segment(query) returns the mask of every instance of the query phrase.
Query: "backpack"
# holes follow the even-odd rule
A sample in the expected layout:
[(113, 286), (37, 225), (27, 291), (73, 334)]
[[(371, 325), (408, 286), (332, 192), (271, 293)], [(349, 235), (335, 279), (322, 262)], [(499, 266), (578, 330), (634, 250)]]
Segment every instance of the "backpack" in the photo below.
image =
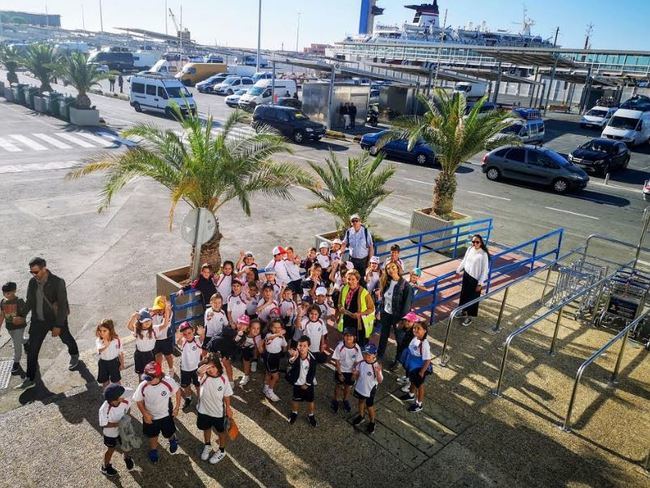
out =
[[(422, 345), (423, 341), (420, 341), (419, 350), (421, 356), (415, 356), (410, 353), (410, 347), (407, 346), (402, 353), (400, 357), (399, 361), (403, 366), (405, 370), (409, 373), (412, 371), (420, 369), (424, 363), (422, 356)], [(425, 374), (431, 374), (433, 371), (431, 360)]]
[[(367, 228), (366, 227), (362, 225), (361, 227), (363, 228), (365, 236), (366, 246), (370, 247), (369, 233)], [(349, 227), (346, 231), (345, 237), (344, 239), (348, 244), (348, 246), (350, 242), (349, 237), (350, 230)]]

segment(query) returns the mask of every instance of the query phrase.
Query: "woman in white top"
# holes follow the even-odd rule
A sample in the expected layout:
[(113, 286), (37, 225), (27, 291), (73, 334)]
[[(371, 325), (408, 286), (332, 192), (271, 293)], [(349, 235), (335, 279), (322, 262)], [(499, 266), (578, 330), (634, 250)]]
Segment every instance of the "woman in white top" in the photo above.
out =
[[(481, 236), (477, 234), (472, 237), (472, 246), (467, 250), (463, 259), (456, 271), (457, 275), (463, 271), (462, 285), (460, 295), (459, 305), (463, 305), (479, 297), (480, 296), (483, 284), (487, 281), (489, 268), (489, 252)], [(465, 319), (463, 322), (464, 327), (470, 325), (472, 321), (472, 317), (476, 317), (478, 313), (478, 303), (465, 308)]]

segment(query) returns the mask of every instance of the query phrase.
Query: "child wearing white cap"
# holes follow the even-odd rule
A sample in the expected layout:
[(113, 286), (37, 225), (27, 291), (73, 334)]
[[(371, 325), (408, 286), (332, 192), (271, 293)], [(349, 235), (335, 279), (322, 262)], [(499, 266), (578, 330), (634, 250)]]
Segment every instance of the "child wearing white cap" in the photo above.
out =
[(321, 318), (327, 325), (334, 326), (334, 315), (335, 311), (333, 307), (328, 302), (327, 289), (324, 287), (318, 287), (316, 290), (316, 300), (315, 304), (320, 308), (321, 312)]

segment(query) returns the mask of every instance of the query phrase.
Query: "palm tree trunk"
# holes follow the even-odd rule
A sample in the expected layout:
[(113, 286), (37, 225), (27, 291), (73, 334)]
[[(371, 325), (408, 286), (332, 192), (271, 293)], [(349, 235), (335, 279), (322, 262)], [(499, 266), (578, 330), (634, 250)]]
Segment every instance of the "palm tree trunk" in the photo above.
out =
[(451, 218), (453, 211), (453, 201), (457, 185), (454, 172), (450, 173), (446, 171), (441, 171), (436, 178), (435, 182), (432, 208), (434, 213), (439, 216), (445, 218)]
[(200, 257), (200, 264), (209, 263), (215, 271), (219, 269), (221, 265), (220, 242), (224, 236), (220, 232), (219, 223), (218, 218), (215, 233), (210, 240), (201, 246)]

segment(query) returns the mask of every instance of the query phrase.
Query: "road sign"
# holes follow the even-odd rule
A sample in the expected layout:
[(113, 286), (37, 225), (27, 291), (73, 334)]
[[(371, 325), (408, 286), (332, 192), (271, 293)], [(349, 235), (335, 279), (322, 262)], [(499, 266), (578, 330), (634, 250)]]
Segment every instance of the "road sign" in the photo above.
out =
[(216, 220), (212, 212), (204, 208), (195, 208), (190, 211), (184, 219), (181, 229), (182, 238), (187, 242), (193, 245), (198, 246), (207, 242), (213, 237), (216, 230)]

